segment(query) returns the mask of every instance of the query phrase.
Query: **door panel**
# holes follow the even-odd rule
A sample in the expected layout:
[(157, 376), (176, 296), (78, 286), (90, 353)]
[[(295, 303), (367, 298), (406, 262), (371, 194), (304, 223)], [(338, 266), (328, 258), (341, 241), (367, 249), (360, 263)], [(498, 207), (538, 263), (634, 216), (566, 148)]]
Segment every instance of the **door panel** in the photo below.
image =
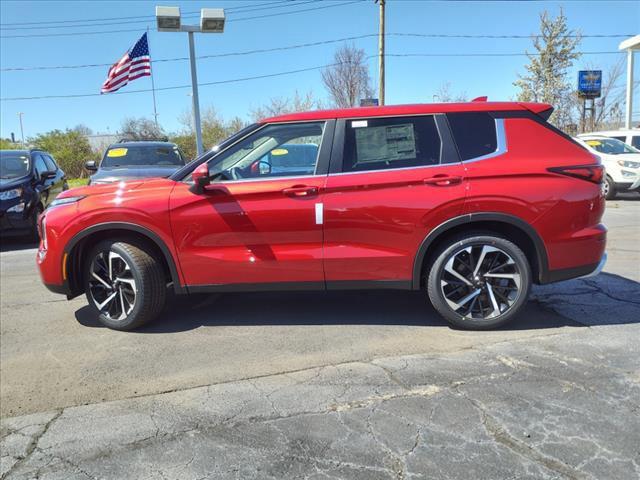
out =
[(323, 199), (324, 209), (324, 265), (327, 288), (342, 288), (341, 284), (331, 282), (359, 281), (411, 281), (413, 277), (413, 265), (419, 245), (430, 231), (446, 220), (462, 213), (466, 189), (464, 169), (451, 142), (448, 126), (443, 116), (425, 116), (377, 118), (347, 120), (337, 124), (335, 137), (342, 144), (334, 145), (330, 170)]
[[(248, 284), (271, 282), (323, 282), (322, 255), (322, 225), (316, 224), (315, 204), (320, 202), (320, 195), (326, 179), (325, 175), (295, 178), (273, 178), (262, 180), (219, 183), (216, 190), (199, 195), (192, 193), (188, 184), (178, 183), (171, 196), (170, 205), (172, 228), (181, 266), (187, 285)], [(308, 192), (303, 195), (293, 194), (287, 189)]]
[(462, 213), (465, 193), (464, 182), (455, 181), (448, 185), (438, 185), (430, 182), (437, 175), (464, 178), (464, 172), (461, 164), (450, 164), (430, 167), (339, 175), (329, 175), (323, 200), (325, 229), (324, 254), (325, 277), (329, 289), (332, 281), (357, 280), (412, 280), (414, 258), (420, 244), (430, 231), (446, 220)]

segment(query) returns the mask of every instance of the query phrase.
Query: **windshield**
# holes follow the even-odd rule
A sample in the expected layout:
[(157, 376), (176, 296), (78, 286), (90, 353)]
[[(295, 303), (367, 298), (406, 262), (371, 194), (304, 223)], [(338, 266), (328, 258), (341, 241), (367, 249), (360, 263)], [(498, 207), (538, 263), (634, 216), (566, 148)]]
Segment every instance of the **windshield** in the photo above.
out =
[(22, 177), (28, 175), (30, 171), (30, 157), (22, 152), (1, 151), (0, 154), (0, 178), (5, 179), (9, 179)]
[(614, 155), (634, 153), (640, 153), (640, 151), (626, 144), (619, 140), (612, 138), (600, 138), (596, 139), (589, 139), (585, 140), (585, 143), (600, 153)]
[(113, 147), (108, 149), (101, 164), (101, 168), (108, 167), (141, 166), (183, 166), (185, 163), (181, 156), (177, 146), (150, 146), (133, 145), (124, 147)]

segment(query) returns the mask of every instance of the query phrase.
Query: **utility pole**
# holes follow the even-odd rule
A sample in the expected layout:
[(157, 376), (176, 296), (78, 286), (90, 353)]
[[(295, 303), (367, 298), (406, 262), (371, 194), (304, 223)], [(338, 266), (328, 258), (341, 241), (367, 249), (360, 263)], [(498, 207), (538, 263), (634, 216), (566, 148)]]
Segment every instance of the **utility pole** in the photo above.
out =
[(375, 0), (379, 5), (379, 105), (381, 106), (385, 104), (385, 4), (386, 0)]
[(194, 32), (189, 30), (188, 35), (189, 41), (190, 63), (192, 86), (192, 102), (194, 122), (196, 140), (196, 144), (198, 156), (202, 155), (204, 152), (202, 137), (201, 126), (198, 89), (195, 56)]
[(23, 112), (18, 112), (19, 120), (20, 124), (21, 136), (21, 143), (23, 148), (25, 147), (24, 134), (23, 126), (23, 122), (22, 118), (24, 114)]

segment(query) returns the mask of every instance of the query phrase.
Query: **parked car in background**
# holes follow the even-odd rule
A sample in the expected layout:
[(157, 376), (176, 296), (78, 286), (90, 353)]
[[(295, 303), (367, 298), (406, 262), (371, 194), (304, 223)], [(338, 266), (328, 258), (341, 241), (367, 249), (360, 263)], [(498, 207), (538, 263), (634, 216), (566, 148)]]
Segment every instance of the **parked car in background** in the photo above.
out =
[(44, 151), (33, 149), (29, 150), (0, 150), (0, 232), (2, 236), (26, 236), (35, 241), (38, 237), (37, 218), (59, 193), (68, 188), (65, 174), (59, 167), (52, 156)]
[(525, 307), (531, 286), (595, 274), (605, 265), (606, 228), (601, 222), (605, 204), (601, 184), (604, 170), (597, 157), (546, 121), (553, 110), (551, 105), (513, 102), (474, 102), (360, 108), (286, 114), (249, 126), (167, 178), (74, 189), (61, 196), (42, 218), (43, 237), (37, 257), (42, 280), (49, 289), (72, 298), (84, 293), (97, 319), (110, 328), (129, 331), (155, 318), (164, 307), (168, 285), (178, 294), (230, 291), (384, 289), (422, 290), (436, 309), (450, 324), (467, 329), (493, 329), (514, 318)]
[(116, 182), (142, 178), (159, 177), (168, 177), (187, 163), (184, 156), (176, 144), (168, 142), (150, 141), (125, 141), (111, 145), (106, 151), (99, 165), (94, 161), (86, 161), (85, 166), (86, 170), (93, 173), (88, 180), (90, 185)]
[(640, 129), (635, 128), (626, 130), (623, 129), (606, 131), (592, 132), (585, 134), (578, 135), (579, 137), (595, 135), (598, 136), (603, 136), (616, 139), (625, 143), (637, 149), (640, 149)]
[(628, 145), (617, 139), (599, 135), (579, 135), (577, 140), (595, 154), (599, 156), (606, 171), (606, 175), (603, 185), (604, 194), (607, 199), (614, 199), (617, 193), (626, 192), (640, 192), (640, 150)]

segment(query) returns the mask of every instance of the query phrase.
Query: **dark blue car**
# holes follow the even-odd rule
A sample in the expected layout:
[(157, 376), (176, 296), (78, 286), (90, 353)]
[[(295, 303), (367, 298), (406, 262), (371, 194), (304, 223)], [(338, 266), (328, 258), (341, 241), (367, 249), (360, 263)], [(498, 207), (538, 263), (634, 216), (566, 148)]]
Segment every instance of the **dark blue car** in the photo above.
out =
[(44, 151), (33, 149), (29, 150), (0, 150), (0, 232), (2, 237), (11, 236), (26, 236), (35, 241), (38, 237), (37, 222), (38, 216), (59, 193), (68, 188), (65, 174), (59, 167), (51, 155)]

